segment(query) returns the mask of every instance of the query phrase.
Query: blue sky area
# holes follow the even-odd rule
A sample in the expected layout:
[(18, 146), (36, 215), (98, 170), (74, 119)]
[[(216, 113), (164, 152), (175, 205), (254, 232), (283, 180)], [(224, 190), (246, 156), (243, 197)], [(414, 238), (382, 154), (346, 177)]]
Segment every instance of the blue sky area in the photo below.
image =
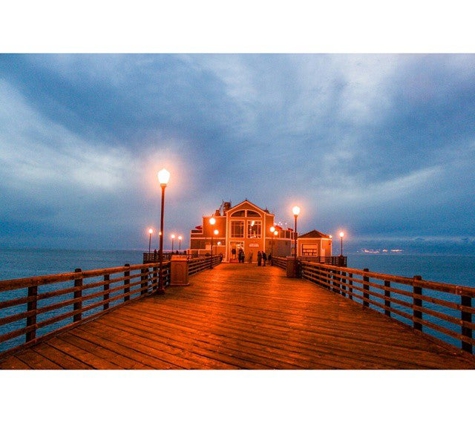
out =
[(0, 246), (121, 249), (148, 248), (148, 228), (159, 226), (160, 190), (156, 174), (164, 166), (172, 172), (166, 195), (166, 231), (183, 235), (187, 246), (190, 230), (227, 200), (234, 205), (246, 199), (275, 213), (278, 221), (293, 226), (292, 205), (300, 204), (299, 233), (315, 229), (335, 235), (342, 229), (355, 247), (371, 239), (398, 242), (454, 242), (473, 247), (475, 240), (474, 198), (475, 178), (475, 54), (452, 53), (210, 53), (162, 53), (78, 54), (29, 52), (18, 54), (0, 53)]

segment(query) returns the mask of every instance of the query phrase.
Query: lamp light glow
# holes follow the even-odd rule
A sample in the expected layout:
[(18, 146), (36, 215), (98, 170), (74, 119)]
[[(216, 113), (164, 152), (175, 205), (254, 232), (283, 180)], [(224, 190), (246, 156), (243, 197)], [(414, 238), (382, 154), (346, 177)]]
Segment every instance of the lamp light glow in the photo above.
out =
[(170, 178), (170, 172), (164, 168), (158, 172), (158, 179), (161, 187), (162, 186), (167, 186), (168, 183)]

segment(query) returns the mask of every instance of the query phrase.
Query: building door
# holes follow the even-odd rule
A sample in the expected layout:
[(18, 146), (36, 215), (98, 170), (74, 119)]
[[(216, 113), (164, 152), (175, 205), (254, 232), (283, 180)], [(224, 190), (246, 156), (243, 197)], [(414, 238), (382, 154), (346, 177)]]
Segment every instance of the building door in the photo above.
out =
[(230, 261), (237, 261), (238, 259), (239, 250), (242, 249), (244, 252), (244, 243), (242, 242), (230, 242)]

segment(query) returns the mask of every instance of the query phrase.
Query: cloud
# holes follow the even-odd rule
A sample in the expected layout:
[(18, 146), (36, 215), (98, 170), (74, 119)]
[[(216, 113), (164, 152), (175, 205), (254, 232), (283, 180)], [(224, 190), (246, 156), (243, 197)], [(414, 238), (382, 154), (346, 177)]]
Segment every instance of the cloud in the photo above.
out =
[(329, 231), (344, 225), (360, 235), (392, 233), (457, 234), (474, 220), (471, 208), (474, 177), (475, 55), (222, 54), (50, 55), (0, 55), (0, 187), (10, 199), (0, 207), (0, 217), (12, 227), (23, 222), (37, 224), (38, 230), (92, 239), (91, 244), (123, 243), (140, 244), (143, 230), (158, 220), (160, 190), (155, 175), (164, 166), (173, 173), (167, 192), (167, 224), (186, 235), (207, 214), (213, 213), (223, 200), (239, 203), (246, 198), (277, 213), (279, 219), (289, 220), (293, 203), (302, 205), (301, 229)]

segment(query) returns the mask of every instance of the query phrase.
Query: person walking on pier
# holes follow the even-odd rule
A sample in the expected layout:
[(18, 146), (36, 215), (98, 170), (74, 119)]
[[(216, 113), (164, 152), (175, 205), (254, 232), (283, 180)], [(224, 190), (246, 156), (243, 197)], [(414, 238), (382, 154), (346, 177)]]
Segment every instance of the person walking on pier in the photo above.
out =
[(260, 266), (261, 266), (262, 262), (262, 255), (261, 251), (258, 251), (257, 258), (257, 265)]
[(266, 266), (267, 256), (264, 250), (263, 252), (262, 250), (262, 254), (263, 266)]

